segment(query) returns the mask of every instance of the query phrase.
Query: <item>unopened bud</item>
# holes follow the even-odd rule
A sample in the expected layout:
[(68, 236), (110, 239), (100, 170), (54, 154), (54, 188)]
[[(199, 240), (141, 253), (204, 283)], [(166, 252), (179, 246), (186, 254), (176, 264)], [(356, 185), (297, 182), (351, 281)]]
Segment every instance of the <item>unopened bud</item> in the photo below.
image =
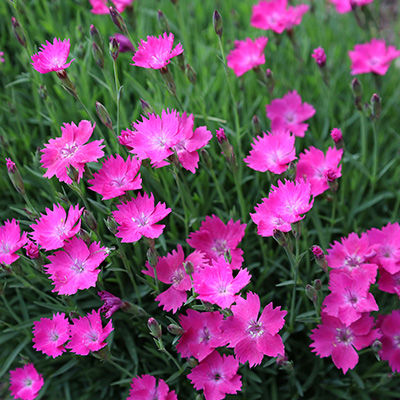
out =
[(7, 158), (6, 159), (6, 164), (8, 172), (8, 175), (16, 191), (22, 195), (25, 195), (25, 189), (23, 181), (19, 171), (16, 165), (11, 159)]
[(344, 148), (343, 135), (341, 129), (337, 128), (333, 128), (331, 132), (331, 136), (335, 144), (336, 149), (342, 149)]
[(67, 174), (72, 181), (77, 183), (79, 179), (79, 172), (76, 168), (71, 165), (67, 168)]
[(193, 262), (189, 261), (188, 260), (185, 264), (184, 262), (184, 267), (186, 274), (191, 275), (194, 273), (194, 267)]
[(99, 32), (97, 28), (92, 24), (90, 27), (90, 35), (92, 39), (93, 42), (96, 43), (97, 46), (102, 49), (104, 48), (104, 44), (103, 39)]
[(371, 348), (375, 355), (378, 360), (380, 361), (380, 358), (379, 353), (382, 349), (382, 342), (378, 340), (375, 340), (371, 346)]
[(331, 190), (331, 191), (336, 192), (338, 188), (338, 184), (337, 180), (339, 176), (336, 170), (331, 169), (327, 171), (326, 175), (329, 186)]
[(168, 92), (175, 96), (176, 96), (176, 87), (173, 76), (172, 75), (167, 66), (165, 66), (160, 69), (161, 76), (163, 80), (166, 85)]
[(179, 326), (175, 324), (171, 324), (167, 326), (167, 328), (168, 332), (174, 335), (181, 335), (186, 331)]
[(317, 280), (314, 280), (313, 284), (316, 290), (319, 291), (322, 289), (322, 281), (319, 279), (315, 279)]
[(269, 69), (267, 69), (265, 73), (266, 83), (267, 81), (267, 87), (271, 95), (272, 95), (274, 89), (275, 83), (274, 75), (272, 71)]
[(107, 110), (100, 102), (96, 101), (95, 105), (97, 114), (100, 120), (107, 128), (111, 130), (113, 129), (112, 125), (112, 121), (109, 114)]
[(18, 20), (14, 17), (11, 18), (12, 24), (12, 28), (15, 36), (18, 41), (22, 46), (26, 48), (27, 46), (27, 42), (25, 34), (23, 29)]
[(157, 252), (153, 247), (149, 247), (149, 248), (147, 251), (147, 259), (149, 263), (152, 267), (156, 266), (158, 262), (158, 256)]
[(312, 285), (308, 284), (307, 284), (305, 288), (305, 292), (308, 298), (314, 303), (317, 301), (317, 292), (315, 288)]
[(164, 14), (161, 10), (158, 10), (158, 21), (160, 26), (162, 30), (163, 31), (169, 34), (170, 32), (170, 28), (167, 19)]
[(184, 72), (185, 72), (186, 67), (185, 62), (185, 58), (184, 53), (179, 54), (176, 58), (178, 63), (179, 68)]
[(83, 216), (84, 220), (89, 228), (90, 229), (93, 231), (96, 231), (98, 226), (96, 219), (90, 211), (85, 209), (83, 213)]
[(286, 171), (287, 178), (290, 180), (295, 180), (297, 169), (297, 165), (295, 161), (291, 161), (288, 166), (288, 167)]
[(41, 85), (39, 87), (38, 93), (39, 91), (39, 96), (44, 100), (46, 101), (48, 96), (47, 95), (47, 90), (45, 86)]
[(218, 11), (216, 9), (213, 14), (213, 25), (215, 32), (220, 38), (222, 37), (223, 29), (223, 23), (222, 18)]
[(113, 60), (116, 61), (119, 55), (119, 51), (120, 46), (117, 40), (113, 37), (110, 40), (109, 48), (109, 52)]
[(104, 220), (105, 223), (108, 229), (111, 233), (115, 235), (117, 232), (117, 228), (118, 226), (113, 216), (108, 216), (106, 220)]
[(320, 267), (322, 269), (326, 272), (327, 272), (328, 264), (324, 253), (320, 247), (316, 245), (311, 246), (311, 250), (314, 255), (316, 262)]
[(372, 115), (375, 119), (379, 119), (381, 111), (382, 105), (380, 96), (378, 94), (374, 93), (371, 98)]
[(63, 87), (67, 92), (76, 98), (77, 98), (77, 93), (76, 88), (74, 84), (70, 79), (66, 71), (64, 70), (60, 70), (62, 71), (56, 71), (57, 76), (60, 80)]
[(123, 34), (128, 35), (128, 31), (124, 20), (120, 13), (118, 12), (116, 8), (111, 6), (110, 8), (109, 6), (109, 11), (111, 18), (113, 22)]
[(191, 68), (190, 64), (186, 64), (186, 70), (185, 72), (188, 79), (193, 85), (196, 84), (196, 80), (197, 78), (196, 73), (192, 67)]
[(354, 97), (354, 101), (355, 105), (358, 110), (362, 110), (362, 97), (363, 91), (362, 86), (360, 82), (357, 78), (354, 78), (352, 81), (351, 85)]
[(162, 330), (160, 325), (153, 317), (149, 318), (147, 325), (151, 335), (156, 338), (159, 339), (162, 337)]
[(187, 360), (188, 365), (192, 368), (196, 367), (199, 363), (194, 357), (191, 357), (188, 359)]
[(274, 229), (273, 232), (273, 237), (277, 242), (280, 246), (285, 247), (287, 246), (289, 239), (286, 233), (283, 232), (276, 229)]
[(28, 240), (27, 244), (23, 247), (26, 249), (26, 253), (28, 257), (32, 259), (36, 259), (40, 257), (40, 255), (38, 247), (33, 241), (29, 240)]
[(91, 237), (90, 235), (87, 231), (82, 228), (81, 228), (78, 233), (79, 238), (81, 238), (89, 248), (90, 244), (91, 246)]
[(152, 106), (147, 102), (141, 98), (140, 100), (141, 104), (141, 106), (145, 114), (154, 114), (155, 112)]
[(202, 159), (207, 168), (211, 170), (213, 167), (212, 159), (209, 154), (207, 150), (203, 148), (200, 152), (201, 156)]
[(256, 115), (254, 115), (252, 119), (253, 135), (255, 136), (259, 136), (261, 133), (261, 126), (259, 117)]
[(103, 52), (99, 46), (95, 43), (93, 41), (92, 46), (92, 53), (95, 60), (98, 66), (102, 69), (104, 68), (104, 57)]

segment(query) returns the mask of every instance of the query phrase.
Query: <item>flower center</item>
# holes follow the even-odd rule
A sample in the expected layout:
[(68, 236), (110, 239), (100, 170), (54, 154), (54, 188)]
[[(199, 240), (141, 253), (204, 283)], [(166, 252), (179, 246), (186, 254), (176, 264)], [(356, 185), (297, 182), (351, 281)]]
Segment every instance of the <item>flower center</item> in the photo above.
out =
[(294, 123), (296, 120), (296, 116), (294, 112), (292, 111), (290, 111), (285, 114), (285, 121), (289, 124)]
[(352, 343), (353, 339), (352, 332), (347, 328), (337, 328), (337, 333), (336, 338), (339, 344), (340, 343), (344, 343), (345, 345), (349, 345)]
[(125, 177), (118, 177), (110, 181), (110, 185), (114, 187), (121, 187), (126, 185), (126, 181)]
[(97, 342), (99, 340), (99, 336), (98, 332), (92, 331), (90, 331), (86, 336), (88, 341), (91, 342)]
[(361, 257), (357, 255), (352, 255), (354, 256), (346, 256), (345, 258), (344, 265), (350, 267), (350, 268), (359, 267), (362, 261)]
[(216, 252), (218, 256), (220, 256), (225, 255), (226, 249), (227, 251), (227, 245), (226, 240), (217, 239), (214, 241), (214, 245), (211, 249)]
[(247, 329), (246, 328), (246, 333), (248, 333), (252, 338), (256, 338), (262, 336), (265, 331), (263, 326), (261, 322), (257, 321), (251, 320), (249, 325)]
[(75, 142), (71, 144), (68, 144), (63, 148), (60, 150), (60, 154), (62, 158), (70, 158), (75, 154), (79, 147)]
[(77, 260), (79, 259), (75, 260), (72, 266), (71, 267), (73, 270), (79, 273), (82, 273), (84, 271), (85, 267), (85, 263), (81, 260)]
[(175, 271), (171, 278), (173, 285), (177, 285), (183, 280), (185, 276), (184, 271), (182, 267), (182, 265), (180, 268)]
[(5, 254), (11, 253), (10, 252), (10, 244), (5, 242), (3, 239), (0, 243), (0, 253)]
[(55, 342), (59, 339), (59, 335), (56, 332), (52, 331), (49, 336), (50, 340), (51, 341)]
[(393, 342), (395, 347), (400, 348), (400, 335), (395, 335), (393, 338)]
[(28, 378), (24, 380), (24, 386), (26, 387), (30, 387), (32, 385), (33, 381), (30, 379)]
[(200, 331), (199, 340), (200, 343), (204, 342), (208, 342), (211, 338), (211, 335), (209, 329), (206, 327), (204, 327), (203, 330)]
[(137, 218), (133, 218), (132, 216), (132, 221), (138, 225), (140, 227), (142, 227), (148, 224), (149, 221), (147, 216), (142, 212)]

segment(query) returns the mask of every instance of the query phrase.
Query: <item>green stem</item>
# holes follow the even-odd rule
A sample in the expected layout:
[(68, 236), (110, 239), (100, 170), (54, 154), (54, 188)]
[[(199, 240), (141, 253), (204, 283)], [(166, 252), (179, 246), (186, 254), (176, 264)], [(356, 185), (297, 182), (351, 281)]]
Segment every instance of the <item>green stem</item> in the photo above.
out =
[(142, 305), (140, 292), (135, 279), (132, 271), (129, 264), (125, 253), (121, 245), (119, 249), (119, 254), (121, 258), (125, 268), (129, 276), (135, 291), (137, 298), (137, 300), (140, 306)]
[(372, 190), (374, 190), (377, 178), (378, 160), (378, 135), (377, 122), (375, 121), (374, 120), (372, 124), (373, 128), (373, 157), (372, 174), (371, 178)]
[(290, 312), (290, 324), (289, 329), (292, 333), (294, 327), (295, 317), (295, 310), (297, 283), (298, 276), (299, 258), (299, 239), (297, 236), (295, 240), (296, 244), (296, 255), (295, 255), (285, 247), (285, 251), (289, 259), (291, 266), (293, 276), (294, 274), (294, 279), (292, 292)]
[(223, 193), (222, 192), (221, 187), (219, 181), (216, 176), (213, 168), (212, 167), (209, 171), (215, 184), (215, 186), (221, 202), (225, 210), (227, 211), (227, 206), (225, 197)]
[(129, 371), (123, 367), (119, 364), (115, 362), (111, 359), (106, 359), (106, 363), (107, 362), (124, 373), (128, 376), (131, 377), (133, 376), (132, 372)]

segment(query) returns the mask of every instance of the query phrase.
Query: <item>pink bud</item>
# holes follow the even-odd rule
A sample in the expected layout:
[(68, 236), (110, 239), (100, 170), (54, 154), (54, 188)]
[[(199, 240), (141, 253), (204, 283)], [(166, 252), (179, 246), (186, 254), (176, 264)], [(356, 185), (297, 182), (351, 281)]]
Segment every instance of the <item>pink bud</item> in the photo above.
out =
[(39, 250), (37, 245), (33, 242), (29, 240), (28, 239), (28, 243), (23, 247), (26, 249), (26, 253), (28, 257), (32, 259), (36, 259), (39, 258)]
[(319, 48), (314, 49), (313, 54), (311, 55), (315, 60), (318, 66), (321, 67), (325, 66), (326, 62), (326, 55), (324, 49), (321, 47), (317, 47)]
[(335, 143), (341, 142), (343, 139), (342, 131), (338, 128), (333, 128), (331, 132), (331, 136)]

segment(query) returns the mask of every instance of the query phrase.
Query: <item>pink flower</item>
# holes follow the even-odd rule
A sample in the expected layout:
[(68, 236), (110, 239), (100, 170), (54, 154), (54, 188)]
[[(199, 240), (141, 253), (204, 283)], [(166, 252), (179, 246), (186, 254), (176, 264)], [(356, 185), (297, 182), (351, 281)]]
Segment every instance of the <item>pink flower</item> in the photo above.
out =
[(345, 273), (330, 273), (329, 288), (332, 293), (327, 296), (322, 304), (325, 306), (324, 312), (329, 315), (339, 318), (341, 322), (347, 326), (360, 319), (363, 313), (380, 310), (373, 296), (369, 291), (371, 283), (369, 277), (359, 270), (355, 270), (351, 277)]
[(331, 132), (331, 136), (335, 144), (340, 142), (343, 141), (343, 137), (342, 132), (339, 128), (333, 128)]
[(142, 182), (139, 170), (141, 166), (141, 162), (134, 158), (128, 157), (126, 161), (117, 153), (115, 158), (112, 156), (104, 160), (102, 167), (97, 173), (94, 173), (94, 179), (88, 180), (88, 184), (93, 185), (90, 189), (102, 195), (104, 200), (112, 199), (113, 198), (124, 195), (126, 191), (141, 189), (141, 182)]
[(311, 183), (311, 193), (313, 196), (317, 196), (329, 189), (329, 174), (335, 174), (336, 179), (341, 176), (341, 166), (337, 166), (341, 161), (343, 153), (342, 149), (339, 150), (329, 147), (325, 157), (323, 151), (314, 147), (310, 147), (310, 149), (305, 151), (299, 155), (299, 160), (297, 164), (296, 181), (304, 178)]
[(213, 304), (216, 304), (222, 308), (228, 308), (238, 297), (236, 294), (246, 286), (250, 282), (251, 276), (246, 268), (245, 269), (241, 269), (234, 279), (230, 264), (221, 257), (216, 261), (212, 259), (212, 266), (207, 267), (193, 275), (193, 284), (199, 300), (207, 301)]
[(106, 291), (101, 291), (97, 293), (100, 298), (104, 303), (102, 307), (99, 310), (100, 313), (105, 313), (105, 317), (107, 318), (111, 318), (112, 314), (116, 311), (121, 308), (123, 308), (128, 305), (118, 297)]
[(152, 193), (149, 197), (145, 192), (143, 196), (139, 193), (136, 199), (117, 205), (118, 210), (112, 213), (118, 225), (117, 237), (122, 238), (122, 242), (129, 243), (138, 241), (142, 236), (153, 239), (159, 237), (162, 233), (165, 225), (155, 224), (167, 216), (171, 211), (171, 209), (166, 207), (165, 203), (158, 203), (154, 208), (154, 198)]
[(98, 275), (100, 271), (98, 268), (101, 263), (107, 256), (106, 249), (96, 242), (92, 243), (89, 248), (81, 238), (74, 237), (65, 244), (63, 251), (59, 251), (47, 257), (51, 263), (45, 266), (46, 273), (50, 274), (55, 287), (52, 291), (56, 292), (60, 295), (70, 295), (74, 294), (79, 290), (87, 289), (96, 285)]
[(6, 166), (7, 166), (8, 173), (12, 173), (11, 174), (15, 173), (17, 168), (16, 169), (16, 164), (9, 158), (5, 158), (6, 162)]
[(181, 356), (186, 358), (193, 357), (200, 361), (201, 361), (210, 354), (215, 348), (225, 346), (228, 341), (222, 334), (220, 325), (223, 320), (223, 315), (219, 312), (199, 312), (188, 308), (187, 312), (187, 316), (180, 314), (179, 320), (184, 332), (178, 342), (176, 349)]
[(237, 360), (232, 356), (220, 355), (216, 350), (196, 366), (187, 377), (190, 379), (195, 389), (199, 390), (203, 389), (205, 400), (221, 400), (225, 398), (227, 394), (235, 394), (241, 390), (242, 384), (240, 376), (237, 373), (239, 365)]
[(99, 350), (107, 345), (104, 341), (109, 335), (113, 329), (111, 319), (104, 329), (102, 326), (100, 312), (93, 310), (91, 314), (89, 312), (86, 316), (76, 319), (72, 319), (72, 323), (70, 331), (71, 333), (71, 340), (66, 346), (66, 348), (71, 349), (72, 352), (79, 355), (88, 355), (90, 351), (94, 352)]
[(39, 351), (54, 358), (59, 356), (66, 351), (64, 347), (65, 342), (69, 340), (70, 336), (70, 329), (68, 320), (64, 313), (56, 313), (52, 319), (48, 318), (42, 318), (38, 321), (34, 321), (33, 336), (34, 348)]
[(225, 225), (220, 218), (214, 215), (210, 216), (212, 217), (206, 216), (206, 220), (202, 222), (199, 230), (190, 234), (190, 235), (186, 242), (192, 247), (205, 253), (209, 260), (217, 260), (221, 257), (226, 257), (231, 259), (230, 265), (232, 269), (236, 269), (240, 268), (243, 262), (243, 251), (237, 247), (244, 236), (246, 224), (242, 224), (238, 221), (234, 222), (232, 219)]
[[(94, 14), (109, 14), (109, 8), (107, 4), (107, 0), (89, 0), (90, 4), (91, 4), (92, 8), (90, 11)], [(112, 2), (118, 11), (118, 12), (122, 13), (125, 9), (128, 6), (132, 4), (134, 0), (112, 0)]]
[(279, 34), (280, 34), (285, 30), (291, 30), (293, 26), (301, 24), (302, 17), (309, 9), (309, 5), (301, 4), (295, 7), (292, 6), (288, 7), (287, 0), (261, 0), (258, 4), (253, 6), (251, 20), (251, 25), (257, 28), (268, 30), (270, 29)]
[(239, 77), (249, 70), (265, 63), (264, 49), (268, 41), (268, 37), (258, 37), (254, 41), (247, 37), (245, 41), (234, 40), (235, 49), (228, 54), (226, 58), (228, 67), (233, 69), (235, 74)]
[(355, 45), (354, 50), (348, 52), (350, 58), (352, 63), (351, 66), (351, 74), (354, 75), (366, 73), (374, 73), (380, 75), (385, 75), (390, 65), (391, 61), (399, 57), (400, 55), (400, 51), (393, 46), (386, 46), (384, 39), (377, 39), (373, 38), (369, 43)]
[(321, 315), (322, 320), (322, 324), (312, 331), (311, 338), (313, 342), (310, 346), (316, 354), (322, 358), (332, 356), (332, 361), (338, 369), (342, 369), (344, 375), (350, 369), (354, 368), (358, 362), (358, 355), (355, 349), (360, 350), (371, 345), (374, 340), (378, 339), (380, 335), (376, 329), (373, 329), (374, 322), (372, 317), (365, 313), (355, 322), (347, 326), (338, 318), (326, 314), (323, 311)]
[(341, 14), (351, 12), (354, 6), (355, 7), (360, 7), (369, 4), (373, 2), (373, 0), (330, 0), (333, 5), (334, 3), (337, 12)]
[(14, 253), (27, 243), (27, 233), (23, 232), (21, 236), (19, 222), (14, 219), (10, 220), (12, 221), (6, 220), (3, 226), (0, 226), (0, 264), (5, 264), (10, 265), (20, 257)]
[(37, 397), (39, 390), (43, 387), (44, 381), (42, 375), (38, 373), (33, 364), (28, 364), (20, 368), (10, 371), (10, 388), (11, 394), (15, 399), (28, 400), (33, 400)]
[(177, 400), (177, 396), (175, 391), (170, 391), (168, 386), (163, 379), (158, 379), (158, 383), (155, 377), (148, 375), (143, 375), (140, 377), (138, 376), (132, 379), (131, 388), (127, 400)]
[(37, 244), (42, 246), (46, 251), (58, 249), (64, 246), (64, 240), (68, 239), (75, 235), (79, 232), (81, 224), (80, 218), (83, 212), (83, 208), (79, 209), (79, 205), (76, 205), (75, 208), (71, 205), (68, 212), (68, 218), (63, 207), (59, 204), (53, 204), (53, 211), (47, 208), (46, 209), (46, 214), (41, 214), (41, 218), (37, 220), (30, 227), (34, 230), (30, 235)]
[(400, 272), (399, 272), (392, 274), (389, 273), (385, 270), (380, 270), (380, 277), (378, 283), (378, 288), (382, 291), (389, 293), (397, 294), (400, 300)]
[[(165, 311), (173, 311), (174, 314), (187, 300), (187, 291), (191, 289), (192, 285), (190, 277), (185, 270), (185, 266), (188, 262), (192, 263), (195, 271), (204, 268), (206, 265), (206, 261), (203, 253), (199, 251), (196, 251), (191, 254), (185, 259), (183, 250), (181, 245), (178, 245), (177, 251), (173, 251), (165, 257), (159, 257), (158, 261), (155, 267), (157, 275), (157, 279), (164, 283), (172, 285), (167, 290), (159, 294), (155, 300), (158, 301)], [(141, 271), (145, 274), (154, 277), (154, 270), (147, 261), (146, 266), (149, 269)]]
[(394, 372), (400, 372), (400, 310), (394, 310), (391, 314), (384, 316), (380, 317), (379, 325), (383, 335), (380, 340), (382, 344), (382, 348), (379, 354), (382, 360), (389, 361), (389, 364), (393, 371)]
[(23, 247), (26, 249), (26, 253), (28, 257), (32, 259), (36, 259), (39, 258), (40, 255), (38, 246), (33, 242), (30, 240), (28, 240), (26, 245)]
[(70, 47), (70, 40), (65, 38), (62, 42), (61, 39), (54, 38), (53, 44), (46, 40), (46, 45), (42, 45), (42, 47), (38, 53), (34, 54), (31, 58), (33, 62), (32, 63), (34, 69), (43, 74), (53, 71), (60, 71), (68, 68), (74, 59), (67, 63), (67, 59), (69, 55)]
[(291, 224), (300, 221), (305, 217), (300, 214), (304, 214), (312, 208), (314, 199), (310, 201), (311, 191), (310, 183), (303, 181), (294, 182), (286, 180), (283, 184), (279, 179), (277, 188), (271, 184), (271, 191), (268, 198), (264, 198), (262, 203), (255, 207), (255, 213), (250, 215), (253, 221), (258, 227), (257, 233), (261, 236), (273, 236), (274, 230), (278, 230), (282, 232), (287, 232), (291, 231)]
[(41, 158), (42, 167), (47, 169), (44, 177), (50, 178), (55, 175), (60, 181), (68, 184), (72, 184), (72, 180), (67, 173), (67, 168), (71, 166), (75, 168), (78, 172), (78, 182), (82, 178), (86, 162), (94, 162), (105, 155), (101, 149), (106, 146), (102, 145), (103, 139), (94, 141), (85, 145), (94, 131), (95, 123), (92, 127), (90, 121), (82, 120), (77, 127), (73, 121), (71, 124), (65, 123), (63, 128), (61, 126), (62, 136), (55, 139), (50, 139), (48, 144), (43, 145), (47, 148), (40, 150), (43, 154)]
[(220, 128), (216, 130), (216, 136), (219, 143), (223, 143), (222, 142), (227, 140), (227, 138), (223, 128)]
[(317, 47), (319, 48), (314, 49), (312, 56), (319, 67), (321, 67), (325, 66), (326, 62), (326, 55), (324, 49), (321, 47)]
[(264, 356), (276, 357), (279, 354), (284, 355), (284, 346), (281, 337), (277, 334), (282, 328), (284, 324), (284, 317), (287, 312), (280, 310), (280, 306), (274, 309), (272, 303), (269, 303), (262, 312), (260, 317), (258, 317), (260, 309), (260, 300), (258, 295), (248, 291), (246, 300), (240, 296), (236, 301), (236, 304), (231, 307), (234, 316), (228, 316), (226, 320), (222, 322), (223, 337), (229, 341), (228, 347), (233, 347), (237, 358), (240, 363), (244, 363), (249, 360), (249, 367), (260, 364)]
[(271, 101), (271, 104), (266, 106), (267, 117), (271, 120), (271, 128), (273, 132), (280, 132), (284, 131), (291, 132), (296, 136), (303, 137), (308, 128), (308, 124), (305, 124), (304, 121), (310, 118), (315, 114), (315, 110), (313, 106), (307, 103), (302, 103), (302, 100), (299, 94), (295, 90), (287, 93), (282, 99), (275, 99)]
[(254, 139), (254, 143), (251, 144), (252, 148), (249, 155), (244, 160), (248, 165), (251, 168), (258, 171), (263, 172), (269, 171), (275, 174), (281, 174), (286, 170), (290, 162), (296, 159), (294, 143), (295, 143), (295, 136), (286, 133), (275, 135), (270, 133), (266, 134), (264, 133), (263, 137), (258, 136)]
[(147, 41), (141, 40), (138, 46), (138, 48), (132, 59), (134, 63), (133, 65), (145, 68), (160, 69), (164, 67), (170, 63), (170, 59), (180, 54), (184, 51), (180, 42), (172, 51), (174, 36), (171, 32), (167, 37), (167, 33), (164, 33), (163, 36), (156, 37), (152, 36), (147, 36)]

